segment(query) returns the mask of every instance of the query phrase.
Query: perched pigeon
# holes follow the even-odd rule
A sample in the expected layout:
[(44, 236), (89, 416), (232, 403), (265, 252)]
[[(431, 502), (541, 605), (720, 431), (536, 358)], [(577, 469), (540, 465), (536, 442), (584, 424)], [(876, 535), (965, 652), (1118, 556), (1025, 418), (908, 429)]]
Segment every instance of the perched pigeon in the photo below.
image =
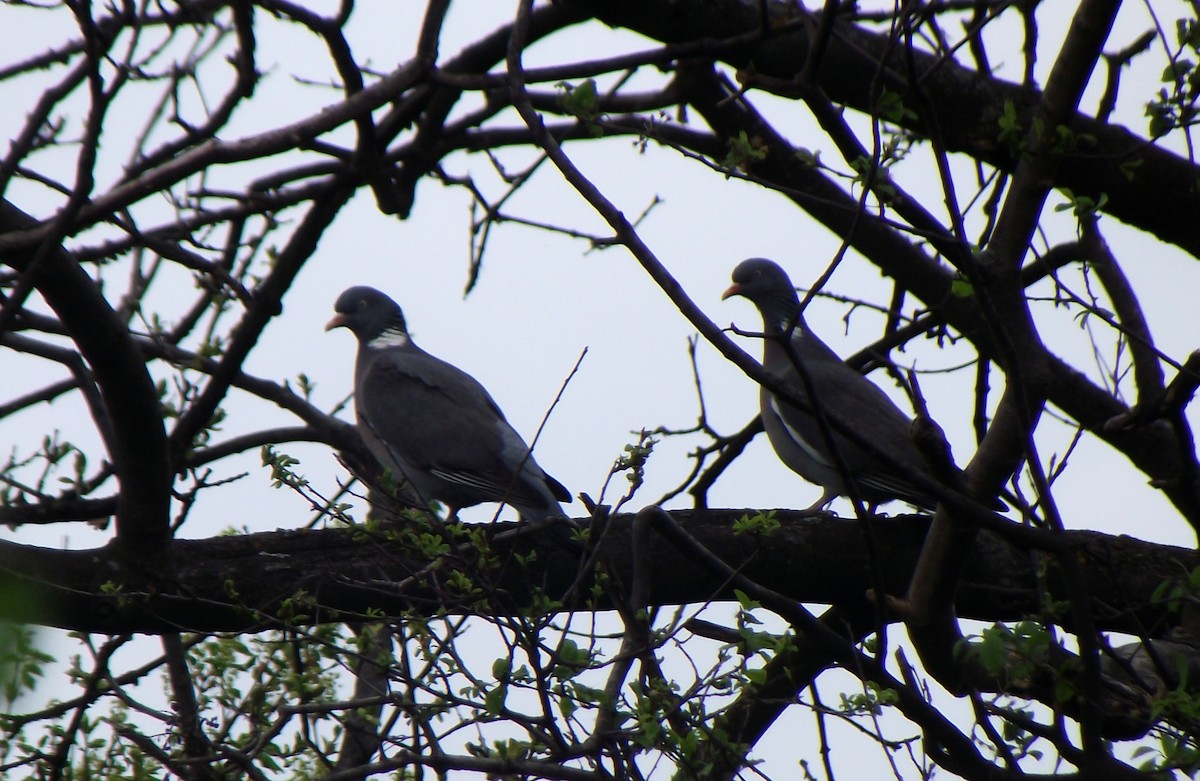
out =
[(359, 432), (373, 455), (398, 483), (404, 493), (426, 505), (435, 500), (444, 503), (452, 515), (460, 508), (484, 502), (501, 502), (511, 505), (528, 521), (564, 515), (558, 501), (570, 501), (570, 492), (538, 466), (525, 443), (507, 421), (496, 403), (479, 382), (458, 368), (427, 353), (412, 342), (400, 307), (381, 291), (359, 285), (344, 291), (335, 303), (336, 314), (325, 327), (327, 331), (344, 325), (358, 338), (354, 393)]
[[(911, 419), (876, 385), (846, 364), (810, 330), (800, 316), (798, 296), (785, 270), (768, 259), (754, 258), (741, 262), (732, 273), (733, 283), (721, 297), (744, 296), (756, 305), (764, 319), (764, 369), (782, 379), (798, 398), (808, 401), (804, 383), (780, 337), (790, 332), (790, 348), (809, 374), (817, 404), (830, 416), (846, 420), (899, 462), (927, 472), (925, 461), (910, 438)], [(791, 469), (824, 489), (823, 495), (809, 510), (825, 508), (835, 497), (850, 495), (850, 489), (813, 414), (781, 400), (764, 387), (760, 391), (760, 407), (765, 430), (778, 457)], [(832, 439), (861, 499), (873, 505), (897, 499), (927, 510), (935, 509), (937, 501), (831, 427)]]

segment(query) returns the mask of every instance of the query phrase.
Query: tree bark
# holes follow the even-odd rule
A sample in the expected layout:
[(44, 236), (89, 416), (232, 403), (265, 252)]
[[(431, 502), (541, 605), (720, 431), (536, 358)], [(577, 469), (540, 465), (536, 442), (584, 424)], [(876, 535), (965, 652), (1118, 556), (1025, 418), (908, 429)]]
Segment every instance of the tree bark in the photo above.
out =
[[(115, 547), (72, 552), (0, 542), (0, 591), (23, 596), (0, 603), (0, 618), (91, 632), (249, 631), (281, 626), (357, 620), (409, 614), (523, 614), (549, 597), (557, 610), (608, 610), (614, 605), (606, 589), (592, 595), (593, 574), (579, 575), (584, 551), (566, 552), (558, 534), (499, 523), (468, 528), (488, 542), (489, 554), (482, 558), (470, 542), (433, 560), (403, 540), (413, 536), (403, 529), (371, 531), (362, 528), (313, 531), (284, 531), (200, 540), (175, 540), (152, 561), (132, 560)], [(798, 602), (860, 606), (866, 601), (865, 585), (873, 582), (862, 526), (854, 521), (787, 510), (776, 511), (782, 527), (765, 539), (735, 533), (732, 526), (744, 510), (671, 511), (671, 516), (698, 541), (749, 578)], [(1164, 636), (1172, 624), (1166, 608), (1152, 598), (1163, 583), (1184, 579), (1200, 562), (1197, 551), (1093, 532), (1072, 531), (1053, 536), (1060, 554), (1078, 557), (1099, 629)], [(1067, 598), (1054, 556), (983, 530), (975, 539), (955, 606), (958, 616), (988, 621), (1017, 620), (1040, 613), (1038, 570), (1044, 566), (1049, 598)], [(734, 600), (733, 590), (658, 534), (652, 531), (647, 606)], [(929, 522), (922, 515), (878, 519), (868, 527), (877, 549), (887, 553), (878, 564), (880, 582), (889, 595), (905, 593)], [(607, 578), (629, 585), (633, 577), (632, 516), (619, 514), (592, 532), (597, 560)], [(454, 573), (464, 574), (476, 589), (465, 594)], [(1046, 618), (1069, 627), (1069, 618), (1050, 615)]]

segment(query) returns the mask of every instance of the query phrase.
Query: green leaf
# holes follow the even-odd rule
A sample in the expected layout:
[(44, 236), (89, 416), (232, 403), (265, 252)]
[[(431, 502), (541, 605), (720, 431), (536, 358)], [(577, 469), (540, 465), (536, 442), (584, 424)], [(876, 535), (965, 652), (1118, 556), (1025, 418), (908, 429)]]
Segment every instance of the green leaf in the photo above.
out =
[(593, 704), (603, 704), (607, 703), (608, 698), (606, 694), (602, 689), (598, 689), (574, 682), (572, 686), (572, 690), (578, 700)]
[(566, 82), (561, 82), (558, 86), (565, 90), (559, 99), (560, 106), (567, 113), (585, 120), (593, 120), (599, 116), (599, 104), (597, 86), (595, 80), (590, 78), (577, 85), (572, 85)]
[(749, 597), (744, 591), (735, 588), (734, 593), (740, 607), (744, 611), (749, 611), (761, 607), (761, 604)]
[(978, 643), (973, 644), (972, 648), (976, 653), (981, 664), (993, 675), (1000, 673), (1004, 669), (1007, 659), (1008, 645), (1012, 634), (1004, 626), (989, 627), (983, 631), (981, 639)]
[(1056, 702), (1068, 702), (1076, 698), (1077, 690), (1073, 683), (1065, 678), (1058, 678), (1055, 682), (1054, 689)]
[(744, 515), (734, 523), (733, 529), (735, 534), (770, 536), (782, 527), (774, 510), (764, 514), (759, 513), (752, 516), (748, 514)]
[(820, 166), (820, 153), (812, 151), (803, 147), (799, 147), (794, 151), (795, 156), (801, 163), (807, 167), (811, 167), (815, 168)]
[(501, 685), (492, 689), (485, 695), (484, 704), (486, 712), (490, 715), (494, 716), (499, 714), (503, 708), (507, 694), (507, 685)]
[(757, 137), (750, 137), (744, 130), (739, 132), (738, 136), (727, 140), (728, 152), (721, 164), (727, 168), (734, 168), (741, 169), (748, 168), (751, 164), (764, 160), (768, 152), (768, 147)]

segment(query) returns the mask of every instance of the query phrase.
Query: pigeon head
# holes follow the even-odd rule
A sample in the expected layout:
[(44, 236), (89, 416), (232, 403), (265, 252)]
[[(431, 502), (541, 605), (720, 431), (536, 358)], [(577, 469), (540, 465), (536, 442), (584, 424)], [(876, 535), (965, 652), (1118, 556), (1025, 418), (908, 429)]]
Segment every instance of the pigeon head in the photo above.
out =
[(743, 261), (736, 266), (732, 274), (733, 283), (722, 295), (722, 300), (737, 296), (745, 297), (755, 304), (762, 314), (768, 328), (787, 328), (796, 316), (799, 303), (795, 289), (787, 273), (775, 262), (762, 258), (752, 258)]
[(376, 289), (364, 286), (356, 286), (348, 289), (339, 296), (334, 307), (336, 314), (325, 326), (326, 331), (339, 327), (345, 327), (352, 331), (361, 342), (370, 343), (386, 333), (407, 338), (406, 324), (400, 307), (387, 295)]

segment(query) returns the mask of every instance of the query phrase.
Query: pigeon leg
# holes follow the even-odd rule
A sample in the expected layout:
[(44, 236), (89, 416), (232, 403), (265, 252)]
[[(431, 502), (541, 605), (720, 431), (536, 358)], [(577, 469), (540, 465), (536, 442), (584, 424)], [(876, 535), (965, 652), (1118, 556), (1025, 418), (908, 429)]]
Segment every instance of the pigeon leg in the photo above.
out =
[(828, 512), (828, 507), (839, 494), (827, 488), (826, 488), (819, 499), (811, 505), (805, 509), (805, 512), (813, 513), (822, 512)]

